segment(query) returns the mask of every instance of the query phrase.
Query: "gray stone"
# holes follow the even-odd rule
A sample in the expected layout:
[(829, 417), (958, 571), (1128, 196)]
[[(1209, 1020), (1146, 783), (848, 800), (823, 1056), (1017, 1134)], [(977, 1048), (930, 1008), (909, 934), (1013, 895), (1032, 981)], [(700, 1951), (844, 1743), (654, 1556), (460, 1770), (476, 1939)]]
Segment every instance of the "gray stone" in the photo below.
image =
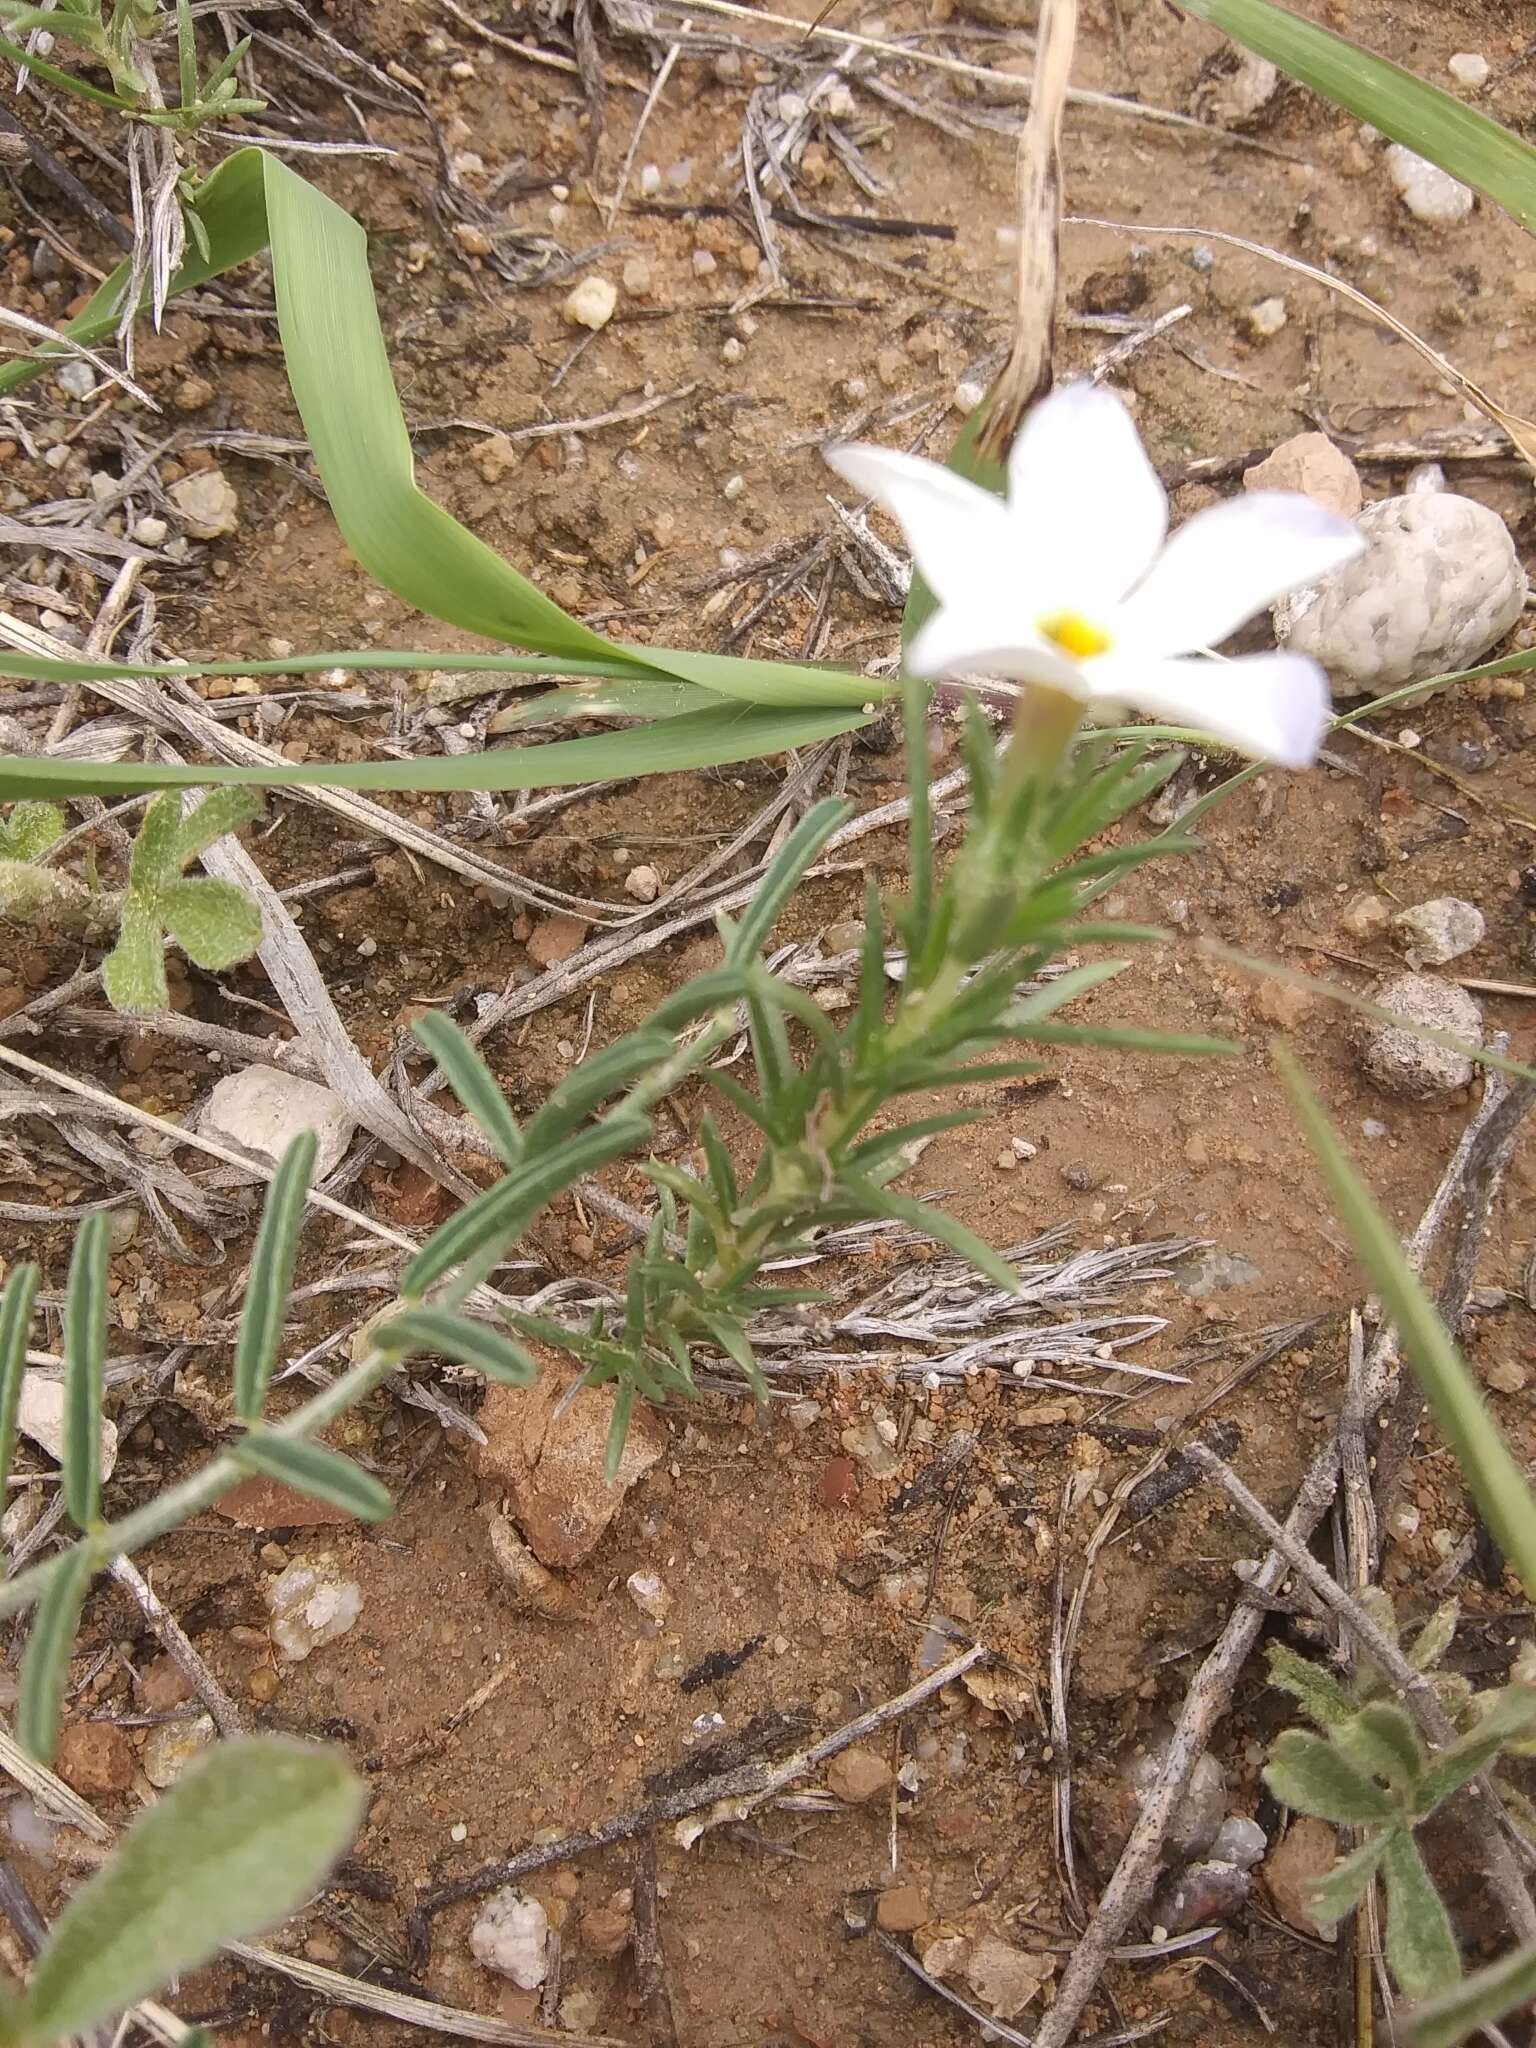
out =
[(1508, 529), (1499, 515), (1477, 501), (1450, 493), (1422, 492), (1367, 505), (1357, 522), (1368, 543), (1366, 551), (1320, 582), (1291, 594), (1274, 608), (1276, 638), (1293, 651), (1313, 657), (1328, 672), (1335, 698), (1350, 698), (1473, 665), (1508, 632), (1522, 613), (1528, 582)]
[(1454, 897), (1442, 897), (1423, 902), (1399, 913), (1391, 920), (1401, 949), (1411, 968), (1440, 966), (1469, 952), (1482, 943), (1487, 931), (1483, 913), (1470, 902)]
[(1191, 1298), (1203, 1299), (1220, 1290), (1254, 1284), (1263, 1277), (1261, 1267), (1244, 1255), (1214, 1248), (1207, 1251), (1196, 1260), (1185, 1263), (1178, 1276), (1180, 1290)]
[(1388, 171), (1404, 205), (1418, 220), (1437, 225), (1449, 225), (1464, 221), (1472, 211), (1474, 196), (1472, 190), (1436, 165), (1400, 144), (1393, 144), (1386, 153)]
[[(1225, 1774), (1217, 1760), (1207, 1752), (1197, 1762), (1165, 1836), (1165, 1850), (1169, 1859), (1183, 1863), (1206, 1853), (1225, 1815), (1228, 1796)], [(1121, 1770), (1138, 1806), (1143, 1805), (1160, 1777), (1168, 1756), (1169, 1737), (1165, 1735), (1146, 1749), (1129, 1756)]]
[(153, 1786), (163, 1790), (172, 1785), (190, 1763), (216, 1740), (216, 1728), (210, 1716), (202, 1714), (190, 1720), (163, 1722), (149, 1731), (141, 1758), (145, 1775)]
[[(1362, 1058), (1367, 1073), (1383, 1088), (1400, 1095), (1427, 1099), (1465, 1087), (1473, 1076), (1473, 1061), (1465, 1054), (1423, 1037), (1405, 1025), (1372, 1024)], [(1480, 1046), (1482, 1042), (1482, 1014), (1472, 996), (1452, 982), (1423, 974), (1406, 974), (1390, 982), (1376, 996), (1379, 1005), (1393, 1014)]]
[(315, 1132), (317, 1143), (314, 1181), (323, 1181), (342, 1161), (355, 1129), (355, 1118), (340, 1097), (325, 1086), (265, 1065), (254, 1065), (222, 1078), (214, 1087), (202, 1115), (204, 1133), (278, 1163), (294, 1138), (307, 1129)]
[(210, 541), (233, 533), (239, 525), (239, 502), (237, 494), (220, 469), (214, 468), (195, 472), (171, 485), (167, 494), (180, 517), (187, 536), (197, 540)]
[(1228, 1863), (1241, 1870), (1251, 1870), (1266, 1854), (1268, 1845), (1266, 1834), (1256, 1821), (1246, 1816), (1230, 1815), (1222, 1822), (1209, 1847), (1209, 1861)]

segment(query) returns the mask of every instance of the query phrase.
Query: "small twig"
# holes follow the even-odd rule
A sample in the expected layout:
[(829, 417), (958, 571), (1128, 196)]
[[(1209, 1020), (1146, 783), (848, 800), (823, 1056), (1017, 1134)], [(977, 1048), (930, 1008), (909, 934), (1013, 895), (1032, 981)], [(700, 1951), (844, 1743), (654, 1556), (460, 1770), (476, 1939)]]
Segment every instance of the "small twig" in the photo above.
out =
[(208, 1710), (223, 1736), (230, 1739), (245, 1732), (244, 1717), (133, 1561), (126, 1556), (116, 1556), (107, 1567), (112, 1577), (130, 1594), (162, 1646)]

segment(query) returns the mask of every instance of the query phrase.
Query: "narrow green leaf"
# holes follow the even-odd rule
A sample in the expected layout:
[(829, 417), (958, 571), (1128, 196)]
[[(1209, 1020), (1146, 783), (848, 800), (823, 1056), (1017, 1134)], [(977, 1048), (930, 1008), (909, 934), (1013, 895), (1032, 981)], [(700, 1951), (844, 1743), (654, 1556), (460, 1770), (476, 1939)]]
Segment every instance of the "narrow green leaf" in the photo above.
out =
[(192, 961), (208, 971), (220, 971), (249, 958), (259, 949), (263, 935), (262, 913), (253, 898), (238, 885), (219, 878), (200, 876), (171, 882), (157, 896), (154, 907), (168, 932)]
[(1266, 0), (1180, 0), (1185, 11), (1206, 20), (1315, 91), (1493, 199), (1526, 228), (1536, 233), (1536, 149), (1471, 106), (1379, 55)]
[(199, 98), (197, 73), (195, 36), (189, 0), (176, 0), (177, 45), (180, 100), (181, 107), (185, 110), (195, 106)]
[(1536, 1721), (1536, 1688), (1510, 1684), (1495, 1694), (1488, 1708), (1468, 1731), (1433, 1758), (1424, 1773), (1417, 1792), (1421, 1810), (1426, 1813), (1491, 1764), (1510, 1743), (1526, 1735)]
[(275, 1738), (221, 1743), (188, 1766), (172, 1788), (133, 1823), (110, 1862), (71, 1898), (37, 1961), (25, 2000), (23, 2024), (29, 2041), (41, 2043), (83, 2033), (213, 1956), (224, 1942), (260, 1933), (292, 1912), (321, 1882), (356, 1834), (365, 1806), (363, 1789), (339, 1753)]
[[(1030, 1042), (1045, 1045), (1074, 1045), (1086, 1048), (1136, 1051), (1182, 1057), (1216, 1057), (1239, 1056), (1250, 1050), (1238, 1041), (1195, 1034), (1178, 1034), (1127, 1026), (1079, 1026), (1026, 1020), (1014, 1034)], [(1011, 1011), (1003, 1021), (1013, 1030)]]
[(1337, 1823), (1391, 1822), (1398, 1812), (1394, 1800), (1345, 1758), (1328, 1740), (1304, 1730), (1290, 1729), (1278, 1737), (1262, 1775), (1273, 1796), (1295, 1810)]
[(104, 90), (30, 52), (26, 47), (0, 35), (0, 56), (62, 90), (120, 112), (124, 110), (124, 103), (119, 96)]
[(631, 1420), (636, 1391), (634, 1384), (626, 1379), (618, 1387), (605, 1446), (604, 1475), (609, 1486), (616, 1484)]
[(433, 1009), (415, 1021), (413, 1028), (415, 1036), (436, 1062), (464, 1108), (491, 1143), (497, 1156), (508, 1169), (516, 1165), (522, 1153), (523, 1139), (516, 1118), (494, 1074), (463, 1031), (444, 1014)]
[(1425, 1754), (1409, 1714), (1394, 1701), (1375, 1701), (1331, 1730), (1331, 1739), (1343, 1755), (1361, 1771), (1383, 1779), (1396, 1790), (1405, 1790), (1414, 1785), (1424, 1768)]
[(564, 1136), (582, 1117), (672, 1056), (677, 1047), (670, 1035), (646, 1026), (621, 1038), (579, 1064), (550, 1093), (537, 1115), (531, 1120), (526, 1135), (527, 1149), (542, 1149)]
[(1536, 1597), (1536, 1499), (1487, 1410), (1480, 1392), (1417, 1276), (1412, 1272), (1396, 1236), (1347, 1157), (1323, 1109), (1295, 1059), (1279, 1045), (1272, 1050), (1356, 1252), (1398, 1330), (1404, 1350), (1489, 1528), (1530, 1594)]
[(63, 1423), (62, 1482), (66, 1508), (77, 1526), (86, 1531), (97, 1521), (100, 1504), (101, 1464), (101, 1427), (104, 1405), (104, 1373), (108, 1326), (109, 1216), (105, 1210), (94, 1210), (77, 1225), (69, 1274), (63, 1319), (65, 1406)]
[(282, 1436), (260, 1427), (242, 1438), (228, 1454), (235, 1464), (250, 1472), (271, 1478), (321, 1500), (367, 1522), (379, 1522), (391, 1515), (393, 1503), (385, 1486), (344, 1455), (302, 1438)]
[(1412, 2048), (1455, 2048), (1481, 2027), (1494, 2025), (1536, 1997), (1536, 1945), (1519, 1948), (1422, 2003), (1409, 2017), (1408, 2032)]
[(1405, 1827), (1388, 1830), (1382, 1859), (1386, 1893), (1386, 1950), (1389, 1966), (1400, 1989), (1411, 1999), (1422, 1999), (1447, 1990), (1461, 1978), (1460, 1956), (1448, 1915), (1411, 1834)]
[(1012, 1005), (1007, 1013), (1008, 1028), (1016, 1033), (1045, 1020), (1072, 1001), (1122, 974), (1130, 963), (1122, 960), (1107, 960), (1080, 965), (1052, 978), (1040, 989)]
[(525, 1159), (513, 1173), (470, 1203), (434, 1233), (404, 1272), (401, 1284), (404, 1295), (418, 1299), (452, 1269), (489, 1245), (515, 1242), (544, 1203), (580, 1177), (646, 1140), (650, 1123), (644, 1116), (616, 1115), (586, 1131), (570, 1136), (556, 1154)]
[(181, 822), (176, 837), (174, 855), (177, 872), (184, 872), (187, 866), (221, 838), (240, 829), (261, 815), (261, 800), (254, 792), (236, 788), (225, 788), (209, 792)]
[(6, 1499), (6, 1488), (14, 1453), (19, 1399), (26, 1368), (26, 1352), (31, 1332), (33, 1308), (41, 1277), (37, 1266), (29, 1263), (14, 1266), (0, 1295), (0, 1500)]
[(531, 1384), (538, 1375), (538, 1364), (525, 1347), (483, 1323), (445, 1310), (427, 1308), (405, 1312), (387, 1322), (374, 1335), (379, 1348), (403, 1353), (424, 1352), (442, 1356), (478, 1372), (498, 1383), (518, 1386)]
[(1021, 1284), (1016, 1270), (991, 1247), (939, 1207), (920, 1203), (858, 1175), (848, 1174), (845, 1183), (849, 1191), (873, 1214), (899, 1221), (939, 1241), (968, 1262), (1005, 1293), (1018, 1294)]
[(812, 808), (787, 839), (759, 882), (750, 903), (737, 927), (726, 957), (732, 964), (743, 965), (756, 958), (789, 898), (827, 840), (850, 813), (850, 806), (838, 799), (823, 799)]
[(931, 811), (928, 715), (931, 693), (928, 681), (914, 677), (905, 678), (903, 712), (909, 806), (907, 829), (909, 892), (905, 923), (908, 954), (913, 957), (924, 956), (932, 910), (934, 873)]
[(1385, 1830), (1371, 1836), (1354, 1851), (1334, 1864), (1331, 1870), (1309, 1887), (1307, 1899), (1308, 1909), (1317, 1925), (1323, 1929), (1333, 1926), (1359, 1903), (1364, 1896), (1382, 1860), (1388, 1837)]
[(147, 1014), (165, 1010), (170, 1004), (164, 964), (160, 922), (149, 904), (130, 895), (123, 903), (118, 941), (102, 966), (103, 987), (113, 1008), (129, 1014)]
[(1430, 1671), (1437, 1665), (1453, 1641), (1459, 1617), (1459, 1605), (1454, 1599), (1438, 1607), (1416, 1636), (1408, 1652), (1409, 1661), (1417, 1671)]
[(1281, 1643), (1273, 1642), (1266, 1646), (1270, 1683), (1294, 1696), (1311, 1720), (1325, 1731), (1347, 1719), (1355, 1710), (1355, 1704), (1346, 1690), (1324, 1667)]
[(305, 1130), (292, 1139), (269, 1186), (251, 1264), (234, 1359), (233, 1380), (236, 1414), (249, 1425), (259, 1422), (264, 1411), (269, 1380), (279, 1344), (310, 1181), (313, 1174), (317, 1142), (314, 1131)]
[[(307, 786), (428, 792), (558, 787), (687, 770), (759, 758), (834, 737), (869, 723), (861, 713), (819, 708), (801, 709), (733, 703), (613, 734), (598, 734), (541, 745), (404, 761), (285, 764), (259, 767), (87, 761), (42, 757), (0, 757), (0, 798), (86, 794), (107, 796), (209, 784), (278, 788)], [(15, 674), (17, 666), (0, 655), (0, 674)]]
[(16, 1734), (23, 1748), (43, 1764), (53, 1763), (71, 1652), (94, 1566), (89, 1547), (83, 1542), (66, 1554), (63, 1564), (46, 1585), (37, 1606), (22, 1663), (16, 1721)]

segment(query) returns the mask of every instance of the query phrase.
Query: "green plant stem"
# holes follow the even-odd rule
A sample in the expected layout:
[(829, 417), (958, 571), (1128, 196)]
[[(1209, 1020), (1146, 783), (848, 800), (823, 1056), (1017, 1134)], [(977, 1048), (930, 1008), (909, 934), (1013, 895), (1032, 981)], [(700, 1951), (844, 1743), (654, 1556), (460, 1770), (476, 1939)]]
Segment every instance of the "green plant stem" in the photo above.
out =
[[(115, 1557), (129, 1555), (180, 1525), (201, 1508), (208, 1506), (250, 1474), (225, 1452), (190, 1478), (163, 1493), (117, 1523), (102, 1525), (84, 1540), (95, 1571)], [(304, 1440), (333, 1421), (380, 1386), (399, 1365), (399, 1354), (370, 1348), (364, 1357), (300, 1408), (270, 1427), (270, 1434), (292, 1440)], [(72, 1547), (0, 1586), (0, 1617), (33, 1605), (77, 1553)], [(401, 1310), (417, 1305), (402, 1299)]]

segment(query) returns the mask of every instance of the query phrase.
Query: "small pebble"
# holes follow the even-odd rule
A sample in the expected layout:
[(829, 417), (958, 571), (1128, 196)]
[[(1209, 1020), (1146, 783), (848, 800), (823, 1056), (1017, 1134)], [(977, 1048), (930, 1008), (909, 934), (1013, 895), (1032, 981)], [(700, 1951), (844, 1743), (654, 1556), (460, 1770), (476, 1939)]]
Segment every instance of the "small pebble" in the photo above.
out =
[(651, 291), (653, 279), (650, 264), (643, 256), (633, 256), (626, 260), (622, 272), (622, 281), (625, 292), (633, 296), (645, 296)]
[(1491, 66), (1488, 59), (1480, 53), (1458, 52), (1450, 57), (1447, 64), (1448, 71), (1461, 84), (1475, 90), (1486, 84), (1490, 75)]
[(691, 257), (691, 266), (695, 275), (702, 277), (714, 273), (717, 267), (715, 256), (706, 249), (699, 248), (694, 250)]
[(341, 1577), (331, 1556), (324, 1554), (312, 1561), (291, 1563), (266, 1590), (273, 1642), (290, 1662), (303, 1661), (316, 1649), (347, 1633), (355, 1624), (364, 1602), (359, 1584)]
[(1279, 333), (1287, 325), (1288, 313), (1286, 301), (1280, 296), (1271, 296), (1255, 303), (1250, 307), (1247, 318), (1248, 329), (1257, 339), (1268, 339)]
[(853, 1747), (841, 1752), (831, 1760), (827, 1770), (827, 1785), (836, 1798), (848, 1804), (862, 1804), (888, 1789), (892, 1782), (892, 1771), (885, 1759), (874, 1751), (858, 1747)]
[(612, 317), (617, 304), (617, 288), (608, 278), (595, 274), (580, 281), (566, 298), (562, 311), (566, 323), (582, 326), (595, 332), (605, 327)]
[(523, 1990), (536, 1990), (548, 1973), (549, 1926), (545, 1909), (537, 1900), (509, 1886), (493, 1894), (482, 1907), (469, 1933), (469, 1947), (476, 1961), (510, 1980)]
[(722, 486), (722, 496), (729, 501), (734, 501), (742, 496), (746, 489), (746, 481), (743, 475), (736, 473), (729, 477)]
[(642, 167), (639, 178), (639, 188), (642, 196), (653, 196), (660, 188), (662, 180), (659, 167), (654, 163), (647, 163)]
[(142, 1755), (144, 1772), (150, 1783), (158, 1789), (167, 1789), (194, 1758), (213, 1743), (216, 1737), (215, 1724), (210, 1716), (202, 1714), (189, 1721), (164, 1722), (150, 1729)]
[(738, 363), (744, 358), (746, 351), (744, 343), (737, 336), (730, 336), (721, 344), (721, 360), (730, 366)]
[[(1364, 1049), (1364, 1065), (1371, 1078), (1388, 1091), (1407, 1097), (1428, 1098), (1453, 1092), (1470, 1084), (1474, 1063), (1460, 1051), (1430, 1041), (1404, 1025), (1373, 1024)], [(1413, 1023), (1426, 1024), (1477, 1046), (1482, 1042), (1482, 1013), (1472, 996), (1451, 981), (1423, 974), (1407, 974), (1393, 980), (1376, 995), (1379, 1006)]]
[(626, 892), (639, 902), (650, 903), (656, 901), (661, 889), (661, 879), (656, 869), (648, 865), (639, 865), (629, 870), (623, 885)]
[(1472, 190), (1438, 166), (1400, 144), (1393, 143), (1386, 153), (1388, 170), (1404, 206), (1419, 220), (1436, 225), (1456, 224), (1466, 219), (1472, 211), (1474, 199)]
[(74, 357), (58, 371), (58, 383), (71, 397), (82, 401), (94, 394), (97, 384), (97, 373), (91, 363), (82, 357)]
[(1486, 922), (1482, 912), (1474, 905), (1457, 897), (1440, 897), (1416, 905), (1397, 914), (1392, 921), (1400, 949), (1412, 968), (1440, 966), (1476, 948), (1486, 936)]
[(981, 405), (987, 394), (987, 386), (976, 380), (961, 380), (955, 387), (952, 401), (955, 410), (964, 415), (970, 415)]
[(626, 1579), (626, 1589), (631, 1599), (644, 1617), (659, 1627), (665, 1622), (672, 1606), (672, 1595), (659, 1575), (653, 1572), (635, 1571)]
[(159, 547), (166, 539), (170, 529), (166, 520), (155, 515), (140, 516), (130, 531), (133, 540), (146, 547)]

